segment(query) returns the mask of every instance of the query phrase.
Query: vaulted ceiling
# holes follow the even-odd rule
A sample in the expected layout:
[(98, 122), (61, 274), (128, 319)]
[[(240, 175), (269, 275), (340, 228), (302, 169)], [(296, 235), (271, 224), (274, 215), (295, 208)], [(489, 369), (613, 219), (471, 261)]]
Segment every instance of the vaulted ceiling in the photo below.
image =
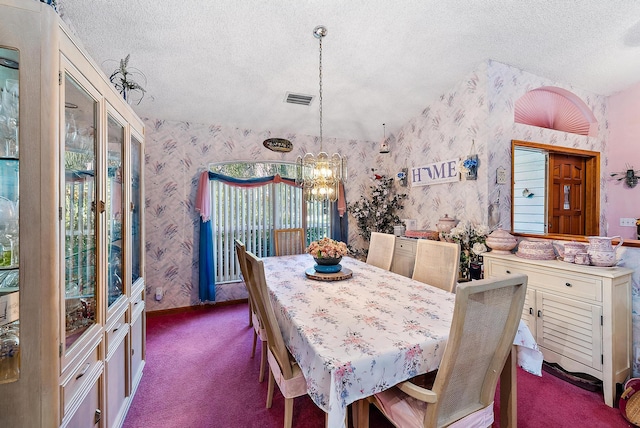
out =
[[(329, 31), (323, 42), (323, 133), (325, 137), (380, 141), (384, 122), (389, 136), (484, 61), (492, 59), (559, 82), (607, 96), (640, 81), (640, 2), (628, 0), (521, 0), (358, 0), (346, 1), (245, 0), (185, 1), (165, 0), (113, 0), (109, 1), (59, 0), (60, 12), (91, 55), (108, 76), (129, 53), (129, 66), (144, 75), (134, 75), (147, 91), (143, 100), (132, 108), (142, 117), (222, 125), (271, 132), (273, 137), (285, 137), (290, 133), (318, 135), (319, 46), (311, 31), (322, 23)], [(287, 92), (315, 95), (310, 107), (284, 103)]]

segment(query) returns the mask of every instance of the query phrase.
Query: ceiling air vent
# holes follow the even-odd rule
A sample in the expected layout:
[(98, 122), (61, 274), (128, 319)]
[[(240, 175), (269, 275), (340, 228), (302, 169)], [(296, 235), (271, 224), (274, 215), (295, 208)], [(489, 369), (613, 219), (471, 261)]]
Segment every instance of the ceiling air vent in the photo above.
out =
[(295, 104), (309, 106), (313, 100), (315, 96), (310, 95), (287, 92), (286, 95), (285, 102)]

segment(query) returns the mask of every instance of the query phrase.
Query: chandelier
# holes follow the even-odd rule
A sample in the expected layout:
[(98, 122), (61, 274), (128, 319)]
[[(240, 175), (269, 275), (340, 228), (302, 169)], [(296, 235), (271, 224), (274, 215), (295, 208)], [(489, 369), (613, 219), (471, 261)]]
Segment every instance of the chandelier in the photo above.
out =
[(298, 156), (297, 161), (297, 177), (296, 182), (302, 185), (304, 194), (308, 200), (315, 201), (327, 201), (335, 202), (338, 198), (340, 181), (347, 179), (346, 164), (346, 157), (343, 157), (336, 153), (330, 156), (323, 150), (323, 134), (322, 130), (323, 120), (322, 53), (322, 39), (327, 33), (327, 29), (323, 26), (318, 26), (314, 28), (313, 34), (319, 41), (319, 113), (320, 135), (320, 152), (316, 155), (307, 152), (303, 157)]

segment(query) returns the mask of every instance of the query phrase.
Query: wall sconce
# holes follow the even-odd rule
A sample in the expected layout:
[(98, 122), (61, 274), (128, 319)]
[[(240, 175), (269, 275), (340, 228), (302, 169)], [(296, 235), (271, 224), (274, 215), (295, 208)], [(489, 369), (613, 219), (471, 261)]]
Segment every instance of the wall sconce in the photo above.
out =
[(386, 130), (384, 122), (383, 125), (383, 140), (381, 141), (380, 148), (380, 153), (383, 154), (389, 153), (389, 143), (386, 137)]
[(634, 170), (631, 166), (627, 165), (627, 170), (624, 172), (616, 173), (612, 173), (610, 177), (620, 177), (615, 180), (620, 181), (624, 181), (625, 185), (630, 188), (635, 188), (638, 183), (638, 177), (637, 173), (640, 173), (640, 169), (639, 171)]

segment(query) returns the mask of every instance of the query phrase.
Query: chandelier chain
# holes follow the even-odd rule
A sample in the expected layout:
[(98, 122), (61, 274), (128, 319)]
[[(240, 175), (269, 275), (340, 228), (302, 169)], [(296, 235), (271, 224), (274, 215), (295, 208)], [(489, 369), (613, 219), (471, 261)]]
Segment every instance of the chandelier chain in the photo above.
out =
[(322, 76), (322, 35), (319, 39), (319, 114), (320, 136), (320, 149), (322, 152), (323, 136), (323, 99)]

